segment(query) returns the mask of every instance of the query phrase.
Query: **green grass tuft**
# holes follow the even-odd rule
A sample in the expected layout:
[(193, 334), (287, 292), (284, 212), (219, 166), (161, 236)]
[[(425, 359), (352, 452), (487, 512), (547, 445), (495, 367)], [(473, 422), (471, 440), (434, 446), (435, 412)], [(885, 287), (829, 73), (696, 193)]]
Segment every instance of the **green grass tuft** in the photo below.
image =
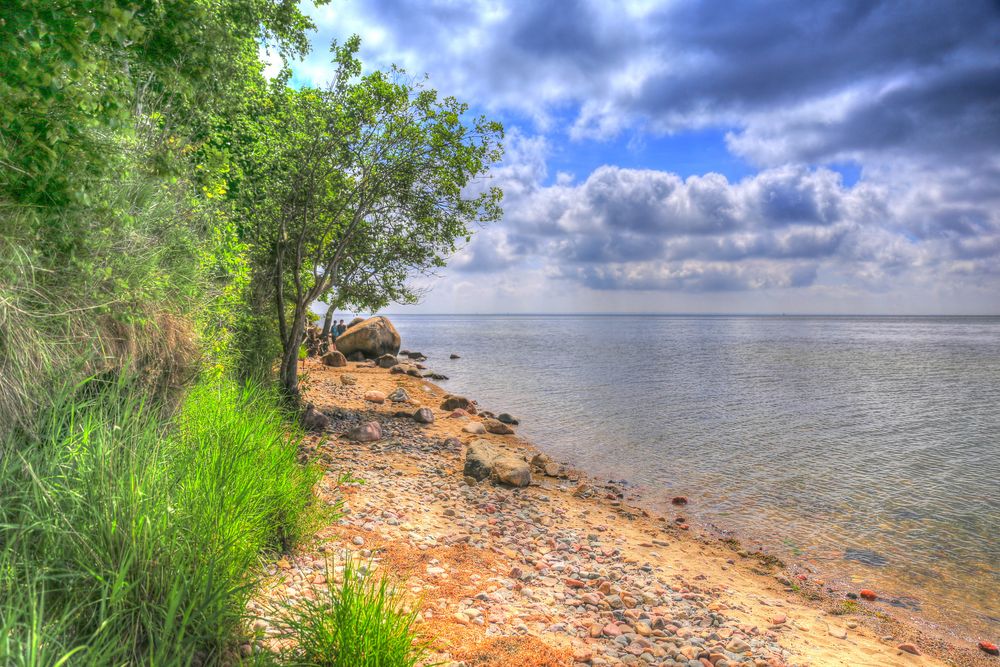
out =
[(342, 584), (331, 583), (327, 593), (314, 600), (307, 599), (283, 609), (278, 615), (283, 634), (294, 646), (283, 658), (290, 664), (314, 667), (412, 667), (425, 659), (428, 653), (428, 643), (414, 630), (418, 615), (417, 608), (407, 609), (401, 592), (385, 576), (367, 577), (356, 563), (349, 560), (345, 563)]

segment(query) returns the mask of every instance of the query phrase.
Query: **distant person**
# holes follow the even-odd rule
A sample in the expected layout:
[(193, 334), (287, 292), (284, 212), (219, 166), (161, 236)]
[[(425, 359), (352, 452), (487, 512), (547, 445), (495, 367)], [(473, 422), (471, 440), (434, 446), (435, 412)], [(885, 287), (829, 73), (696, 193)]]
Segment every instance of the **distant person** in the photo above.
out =
[(346, 331), (347, 327), (344, 320), (342, 318), (336, 327), (337, 335), (342, 335)]

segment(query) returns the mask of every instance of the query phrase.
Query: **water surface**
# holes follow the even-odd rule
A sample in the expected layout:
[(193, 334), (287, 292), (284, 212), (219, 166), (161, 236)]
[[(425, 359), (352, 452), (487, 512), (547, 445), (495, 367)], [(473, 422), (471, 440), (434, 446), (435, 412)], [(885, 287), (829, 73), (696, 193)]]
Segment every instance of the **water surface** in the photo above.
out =
[(406, 348), (427, 353), (429, 367), (450, 377), (442, 386), (478, 399), (487, 409), (512, 412), (522, 420), (519, 432), (553, 456), (591, 473), (631, 482), (651, 504), (681, 493), (693, 499), (684, 515), (758, 541), (780, 554), (818, 563), (823, 572), (904, 597), (901, 603), (973, 634), (1000, 634), (1000, 483), (997, 464), (1000, 451), (1000, 318), (663, 316), (393, 316)]

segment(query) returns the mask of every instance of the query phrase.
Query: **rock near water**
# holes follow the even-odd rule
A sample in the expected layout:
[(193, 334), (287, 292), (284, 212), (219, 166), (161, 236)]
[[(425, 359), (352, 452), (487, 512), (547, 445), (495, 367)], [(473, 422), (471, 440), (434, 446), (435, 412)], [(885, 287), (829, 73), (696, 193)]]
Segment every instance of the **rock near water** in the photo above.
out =
[(445, 395), (444, 401), (441, 404), (440, 409), (446, 411), (451, 411), (457, 409), (468, 409), (471, 404), (471, 401), (465, 397), (452, 395)]
[(463, 475), (479, 481), (487, 479), (493, 479), (498, 482), (517, 487), (527, 487), (531, 482), (531, 475), (530, 468), (526, 462), (513, 456), (501, 453), (486, 440), (476, 440), (471, 443), (467, 449)]
[(349, 358), (356, 353), (360, 353), (365, 357), (374, 359), (387, 355), (396, 355), (400, 347), (401, 339), (396, 329), (388, 319), (382, 316), (376, 316), (351, 325), (347, 330), (336, 339), (337, 348)]

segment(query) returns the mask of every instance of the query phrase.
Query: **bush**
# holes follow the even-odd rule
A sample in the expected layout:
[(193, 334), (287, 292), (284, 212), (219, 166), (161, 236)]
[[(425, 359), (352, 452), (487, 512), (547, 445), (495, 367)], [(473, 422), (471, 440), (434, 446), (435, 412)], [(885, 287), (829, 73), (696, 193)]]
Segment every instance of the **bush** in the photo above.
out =
[(37, 428), (38, 442), (7, 441), (0, 465), (0, 623), (0, 665), (52, 665), (65, 658), (71, 664), (145, 664), (174, 665), (220, 661), (241, 626), (262, 550), (285, 548), (307, 531), (316, 471), (297, 464), (297, 441), (289, 439), (270, 393), (221, 381), (199, 384), (187, 395), (174, 418), (165, 420), (162, 408), (144, 400), (140, 391), (125, 381), (105, 385), (94, 380), (56, 401)]
[(427, 657), (428, 645), (415, 631), (418, 609), (406, 610), (401, 591), (389, 582), (386, 577), (368, 578), (352, 560), (346, 560), (342, 583), (338, 585), (331, 582), (327, 594), (315, 600), (305, 599), (284, 609), (279, 615), (279, 622), (285, 636), (294, 646), (285, 657), (290, 664), (320, 667), (412, 667)]

